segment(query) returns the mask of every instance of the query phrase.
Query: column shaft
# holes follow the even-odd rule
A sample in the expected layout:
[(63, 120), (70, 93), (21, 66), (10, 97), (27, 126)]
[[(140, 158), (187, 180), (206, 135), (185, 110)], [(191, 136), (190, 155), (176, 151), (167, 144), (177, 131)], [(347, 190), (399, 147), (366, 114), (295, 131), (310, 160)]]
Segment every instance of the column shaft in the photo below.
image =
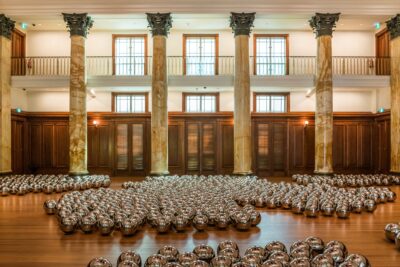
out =
[(0, 103), (0, 174), (12, 173), (11, 159), (12, 157), (11, 150), (11, 90), (10, 92), (11, 84), (11, 40), (3, 36), (0, 36)]
[(153, 38), (153, 44), (152, 89), (151, 140), (151, 175), (167, 175), (168, 173), (168, 114), (167, 105), (168, 95), (167, 72), (167, 68), (166, 47), (167, 37), (163, 35), (155, 35)]
[(69, 174), (73, 175), (83, 175), (88, 173), (87, 168), (87, 121), (86, 98), (86, 83), (85, 60), (85, 37), (78, 35), (71, 35), (71, 55), (70, 78), (70, 104), (69, 127), (70, 142), (69, 146), (70, 166)]
[(246, 175), (251, 173), (252, 157), (251, 150), (251, 120), (250, 97), (250, 82), (249, 59), (249, 35), (237, 35), (235, 38), (235, 70), (234, 93), (234, 174)]
[(329, 35), (322, 35), (317, 38), (317, 68), (315, 81), (316, 89), (316, 100), (315, 123), (315, 173), (320, 174), (329, 174), (333, 173), (332, 160), (333, 121), (332, 92), (332, 46), (331, 42), (332, 37)]
[(400, 36), (391, 40), (391, 167), (390, 171), (399, 174), (400, 172)]

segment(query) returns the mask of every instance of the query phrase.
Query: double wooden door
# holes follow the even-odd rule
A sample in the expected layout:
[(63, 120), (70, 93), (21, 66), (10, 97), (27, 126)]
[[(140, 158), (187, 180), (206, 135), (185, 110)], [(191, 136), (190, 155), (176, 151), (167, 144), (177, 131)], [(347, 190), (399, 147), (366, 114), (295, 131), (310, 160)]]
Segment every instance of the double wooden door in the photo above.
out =
[(146, 176), (149, 160), (147, 151), (150, 149), (149, 145), (147, 123), (144, 121), (140, 121), (136, 122), (115, 122), (115, 144), (114, 142), (115, 149), (114, 159), (115, 167), (114, 165), (115, 175), (138, 176)]
[(272, 176), (287, 175), (287, 127), (286, 123), (274, 122), (259, 122), (255, 121), (253, 127), (253, 133), (255, 145), (254, 148), (253, 164), (256, 170), (256, 173), (261, 176)]
[(390, 37), (389, 33), (387, 29), (384, 30), (376, 34), (376, 75), (390, 75)]
[(191, 174), (215, 174), (217, 167), (217, 123), (214, 121), (192, 121), (186, 122), (185, 147), (186, 161), (185, 163), (186, 173)]
[(11, 69), (12, 75), (18, 75), (20, 76), (25, 75), (26, 70), (25, 69), (25, 34), (15, 29), (12, 33), (11, 37), (12, 63)]

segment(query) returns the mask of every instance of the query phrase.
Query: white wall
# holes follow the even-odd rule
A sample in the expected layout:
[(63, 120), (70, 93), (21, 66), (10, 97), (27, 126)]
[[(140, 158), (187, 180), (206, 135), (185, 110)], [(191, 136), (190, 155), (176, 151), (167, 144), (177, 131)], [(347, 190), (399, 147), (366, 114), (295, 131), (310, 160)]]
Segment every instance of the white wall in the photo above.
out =
[[(24, 110), (35, 112), (67, 112), (69, 109), (69, 95), (68, 91), (30, 91), (26, 94), (24, 91), (25, 96), (20, 103), (15, 102), (15, 96), (13, 102), (13, 108), (20, 107)], [(333, 96), (333, 110), (336, 112), (376, 112), (377, 107), (382, 107), (389, 108), (381, 104), (376, 105), (375, 91), (352, 91), (349, 88), (345, 91), (341, 90), (339, 91), (335, 90)], [(292, 91), (290, 94), (290, 112), (313, 112), (315, 109), (315, 93), (310, 97), (306, 97), (306, 91)], [(87, 108), (89, 112), (111, 112), (111, 92), (107, 91), (96, 92), (96, 97), (87, 96)], [(168, 111), (173, 112), (182, 112), (182, 92), (178, 91), (170, 91), (168, 97)], [(233, 111), (234, 105), (234, 96), (233, 91), (224, 91), (220, 93), (220, 111)], [(149, 92), (149, 111), (151, 111), (151, 95)]]
[[(27, 35), (27, 56), (69, 56), (70, 52), (70, 42), (69, 33), (65, 31), (30, 31)], [(333, 56), (375, 56), (375, 36), (373, 32), (366, 31), (350, 32), (342, 32), (338, 31), (333, 33)], [(219, 48), (220, 56), (234, 56), (234, 38), (231, 31), (175, 31), (173, 29), (168, 37), (167, 50), (167, 56), (182, 56), (182, 36), (186, 33), (219, 33)], [(273, 32), (259, 31), (255, 31), (255, 33), (285, 33), (289, 34), (289, 56), (314, 56), (316, 53), (316, 44), (315, 35), (310, 31)], [(88, 56), (112, 56), (112, 33), (126, 33), (139, 34), (148, 33), (147, 31), (123, 32), (114, 32), (92, 31), (87, 38), (87, 47), (86, 51)], [(152, 55), (152, 36), (148, 34), (148, 54)], [(250, 55), (253, 55), (253, 37), (251, 36), (249, 40)]]
[(11, 109), (21, 108), (22, 110), (26, 111), (28, 108), (27, 97), (27, 93), (25, 90), (17, 88), (12, 88), (11, 91)]
[(376, 108), (379, 109), (379, 108), (390, 109), (391, 103), (390, 88), (378, 88), (376, 92)]
[[(390, 104), (390, 94), (389, 89), (377, 89), (375, 93), (368, 91), (334, 91), (334, 111), (371, 111), (375, 112), (377, 107), (389, 108)], [(68, 31), (29, 31), (27, 35), (27, 56), (70, 56), (70, 39)], [(34, 111), (68, 111), (69, 101), (69, 95), (66, 88), (64, 92), (46, 91), (33, 91), (25, 92), (13, 90), (13, 107), (19, 106), (25, 110)], [(344, 32), (336, 31), (333, 35), (333, 56), (375, 56), (375, 36), (373, 32)], [(182, 31), (172, 30), (168, 38), (167, 55), (172, 56), (182, 56), (182, 35), (186, 33), (219, 33), (220, 56), (234, 56), (234, 38), (231, 31)], [(316, 44), (315, 35), (310, 31), (271, 32), (263, 31), (255, 31), (255, 33), (289, 33), (289, 56), (314, 56), (316, 52)], [(112, 34), (123, 33), (141, 34), (149, 32), (147, 30), (131, 32), (115, 32), (93, 31), (88, 35), (86, 52), (88, 56), (112, 56)], [(307, 99), (305, 91), (291, 91), (291, 111), (313, 111), (315, 107), (315, 95)], [(111, 89), (104, 91), (98, 91), (95, 98), (88, 97), (87, 107), (89, 111), (111, 111)], [(220, 111), (232, 111), (234, 104), (232, 87), (229, 91), (220, 92)], [(169, 91), (168, 111), (182, 111), (182, 93), (177, 91)], [(148, 34), (148, 54), (152, 55), (152, 36)], [(253, 36), (249, 40), (250, 55), (253, 55)], [(151, 112), (151, 95), (149, 95), (149, 106)]]

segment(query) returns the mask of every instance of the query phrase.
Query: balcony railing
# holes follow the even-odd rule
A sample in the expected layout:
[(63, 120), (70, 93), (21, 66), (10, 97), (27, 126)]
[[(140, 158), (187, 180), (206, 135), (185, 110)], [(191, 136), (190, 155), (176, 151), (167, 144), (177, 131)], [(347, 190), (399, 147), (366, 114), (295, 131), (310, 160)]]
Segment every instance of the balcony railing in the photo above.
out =
[[(87, 74), (90, 76), (110, 76), (114, 75), (141, 76), (152, 75), (152, 57), (122, 57), (92, 56), (87, 58)], [(217, 58), (213, 57), (206, 58), (190, 57), (172, 56), (167, 58), (167, 63), (168, 75), (174, 76), (185, 75), (234, 75), (234, 56), (221, 56)], [(270, 76), (293, 75), (311, 75), (315, 73), (316, 69), (316, 57), (295, 56), (293, 57), (250, 57), (250, 71), (251, 75)], [(70, 57), (27, 57), (23, 58), (12, 58), (12, 75), (17, 76), (65, 76), (69, 75), (70, 69)], [(333, 57), (332, 66), (334, 75), (390, 75), (390, 58), (364, 57)]]

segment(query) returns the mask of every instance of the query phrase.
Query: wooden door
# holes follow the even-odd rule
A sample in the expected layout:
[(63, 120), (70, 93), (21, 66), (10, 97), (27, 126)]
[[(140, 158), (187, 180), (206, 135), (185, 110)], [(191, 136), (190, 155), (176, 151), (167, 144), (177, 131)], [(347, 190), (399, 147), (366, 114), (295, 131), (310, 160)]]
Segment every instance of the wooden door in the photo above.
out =
[(217, 152), (217, 147), (216, 143), (217, 135), (216, 131), (217, 127), (215, 122), (202, 122), (197, 121), (195, 122), (186, 122), (186, 173), (199, 174), (211, 174), (215, 173), (217, 165), (217, 160), (216, 156)]
[(12, 43), (12, 75), (16, 76), (20, 76), (25, 75), (25, 34), (20, 31), (16, 29), (12, 32), (12, 39), (11, 37)]
[(285, 123), (256, 122), (255, 124), (253, 136), (255, 136), (255, 149), (254, 153), (255, 161), (255, 167), (257, 174), (261, 176), (278, 175), (286, 175), (287, 171), (287, 166), (288, 160), (286, 152), (287, 150), (287, 127)]
[(390, 37), (389, 33), (387, 29), (384, 30), (376, 34), (376, 74), (379, 75), (390, 75)]
[(146, 159), (147, 144), (146, 139), (146, 123), (142, 121), (137, 122), (121, 123), (116, 123), (115, 128), (115, 175), (138, 176), (142, 176), (146, 175), (147, 160)]
[(24, 127), (24, 121), (14, 120), (12, 122), (12, 170), (14, 174), (20, 174), (24, 173), (24, 165), (25, 161), (24, 154), (24, 132), (25, 134)]

